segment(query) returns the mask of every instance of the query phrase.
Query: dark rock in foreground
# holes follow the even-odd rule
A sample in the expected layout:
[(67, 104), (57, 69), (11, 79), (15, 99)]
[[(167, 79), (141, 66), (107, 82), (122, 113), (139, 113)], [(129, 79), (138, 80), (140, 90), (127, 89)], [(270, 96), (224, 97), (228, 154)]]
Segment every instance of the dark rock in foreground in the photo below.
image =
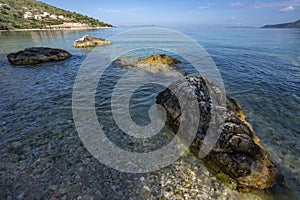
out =
[[(191, 119), (183, 119), (179, 102), (173, 91), (183, 92), (186, 94), (191, 93), (196, 94), (199, 107), (200, 115), (199, 124), (197, 134), (190, 148), (195, 155), (199, 157), (199, 151), (206, 135), (213, 116), (211, 112), (215, 102), (212, 98), (218, 96), (218, 100), (225, 102), (224, 106), (219, 115), (223, 120), (219, 127), (220, 132), (220, 136), (217, 140), (216, 144), (208, 154), (203, 159), (207, 167), (224, 183), (233, 188), (243, 192), (250, 192), (271, 189), (283, 183), (284, 179), (278, 169), (272, 161), (266, 151), (260, 143), (259, 139), (253, 131), (252, 127), (245, 119), (245, 113), (239, 105), (232, 99), (228, 98), (214, 85), (210, 87), (206, 84), (212, 84), (208, 80), (197, 77), (187, 77), (176, 82), (170, 85), (169, 88), (160, 93), (157, 97), (157, 103), (161, 105), (167, 110), (168, 122), (174, 132), (177, 132), (181, 122), (184, 120), (193, 120)], [(186, 104), (180, 106), (186, 107)]]
[(72, 56), (70, 53), (64, 50), (45, 47), (34, 47), (30, 48), (27, 48), (24, 50), (15, 53), (11, 53), (7, 55), (7, 57), (9, 62), (15, 65), (21, 65), (36, 64), (53, 61), (59, 61), (64, 60)]
[(111, 43), (111, 42), (102, 38), (98, 38), (92, 37), (88, 35), (86, 35), (81, 38), (75, 41), (73, 44), (74, 47), (79, 48), (95, 47), (99, 45), (110, 45)]

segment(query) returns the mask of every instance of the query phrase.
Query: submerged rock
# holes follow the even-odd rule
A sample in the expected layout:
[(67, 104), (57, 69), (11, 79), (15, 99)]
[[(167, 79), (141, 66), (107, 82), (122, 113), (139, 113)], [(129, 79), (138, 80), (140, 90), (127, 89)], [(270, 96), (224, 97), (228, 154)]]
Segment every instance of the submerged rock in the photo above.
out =
[(8, 61), (13, 64), (16, 65), (22, 65), (35, 64), (53, 61), (59, 61), (64, 60), (72, 56), (70, 53), (64, 50), (45, 47), (34, 47), (30, 48), (27, 48), (24, 50), (15, 53), (11, 53), (7, 55)]
[(106, 40), (102, 38), (98, 38), (92, 37), (88, 35), (86, 35), (81, 38), (75, 41), (73, 44), (74, 47), (79, 48), (95, 47), (99, 45), (110, 45), (111, 43), (111, 41)]
[(131, 57), (123, 57), (116, 60), (115, 63), (122, 66), (137, 67), (142, 68), (150, 72), (156, 73), (158, 72), (167, 71), (173, 69), (175, 69), (177, 65), (183, 63), (175, 58), (168, 56), (164, 54), (158, 54), (156, 55), (152, 55), (146, 58), (142, 59)]
[[(211, 82), (203, 78), (197, 77), (187, 77), (172, 84), (165, 90), (160, 93), (157, 97), (157, 103), (163, 106), (167, 110), (168, 123), (176, 134), (182, 120), (192, 120), (190, 119), (183, 119), (179, 102), (173, 91), (179, 91), (187, 94), (191, 92), (196, 95), (199, 107), (200, 116), (199, 120), (199, 124), (196, 136), (190, 148), (195, 155), (199, 157), (199, 151), (206, 135), (212, 119), (212, 109), (217, 101), (221, 101), (227, 102), (221, 110), (219, 115), (223, 120), (219, 127), (220, 135), (215, 145), (212, 149), (203, 159), (205, 164), (213, 173), (218, 178), (224, 183), (232, 188), (236, 189), (243, 192), (249, 192), (273, 189), (278, 186), (283, 184), (284, 179), (280, 172), (260, 143), (259, 139), (253, 131), (252, 126), (245, 120), (245, 113), (241, 107), (232, 99), (226, 97), (216, 85), (208, 86)], [(218, 96), (216, 100), (212, 98)], [(180, 105), (184, 107), (187, 105)]]
[(159, 54), (157, 55), (153, 55), (148, 57), (144, 59), (138, 60), (137, 65), (140, 66), (147, 66), (149, 65), (155, 67), (159, 66), (158, 67), (162, 66), (167, 67), (176, 68), (177, 63), (178, 64), (179, 64), (183, 63), (175, 58), (168, 56), (164, 54)]

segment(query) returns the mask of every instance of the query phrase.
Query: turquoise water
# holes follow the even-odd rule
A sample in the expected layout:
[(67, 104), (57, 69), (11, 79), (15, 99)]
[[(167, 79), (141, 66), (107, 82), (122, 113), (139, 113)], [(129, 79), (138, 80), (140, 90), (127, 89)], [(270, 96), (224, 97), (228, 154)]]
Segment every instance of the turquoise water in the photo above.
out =
[[(248, 119), (253, 126), (262, 143), (285, 176), (288, 183), (295, 191), (300, 192), (300, 160), (299, 156), (300, 148), (300, 61), (300, 29), (257, 29), (186, 27), (169, 27), (188, 35), (204, 47), (214, 60), (222, 75), (227, 94), (237, 100), (247, 112)], [(72, 47), (73, 41), (86, 34), (98, 37), (108, 38), (129, 29), (129, 27), (122, 28), (81, 31), (48, 31), (1, 33), (0, 38), (0, 101), (1, 105), (0, 114), (0, 152), (4, 154), (12, 141), (22, 141), (23, 137), (41, 132), (46, 135), (58, 131), (63, 133), (74, 131), (74, 126), (72, 122), (71, 98), (74, 81), (79, 68), (91, 49), (81, 50)], [(6, 54), (23, 49), (31, 46), (45, 46), (65, 49), (75, 55), (68, 60), (62, 62), (43, 64), (28, 68), (10, 66), (6, 58)], [(135, 98), (140, 104), (136, 106), (136, 115), (146, 107), (154, 102), (155, 92), (159, 92), (159, 88), (145, 86)], [(107, 77), (107, 81), (119, 77), (111, 75)], [(108, 109), (107, 102), (103, 102), (102, 109)], [(140, 56), (146, 56), (146, 54), (136, 54)]]

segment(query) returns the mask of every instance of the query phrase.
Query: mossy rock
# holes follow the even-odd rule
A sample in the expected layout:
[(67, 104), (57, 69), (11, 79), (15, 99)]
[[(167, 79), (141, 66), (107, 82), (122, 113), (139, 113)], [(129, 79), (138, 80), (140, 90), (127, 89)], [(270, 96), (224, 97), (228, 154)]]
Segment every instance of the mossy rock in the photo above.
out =
[(157, 73), (162, 72), (169, 76), (175, 76), (179, 72), (175, 72), (178, 65), (183, 63), (177, 59), (172, 57), (165, 54), (155, 54), (157, 55), (152, 55), (144, 59), (132, 57), (122, 57), (116, 60), (115, 61), (114, 63), (118, 66), (133, 67), (140, 68), (152, 73)]
[(177, 64), (179, 64), (183, 63), (175, 58), (168, 56), (165, 54), (159, 54), (157, 55), (153, 55), (148, 57), (144, 59), (139, 60), (137, 64), (140, 65), (144, 65), (159, 66), (163, 65), (163, 66), (175, 68)]

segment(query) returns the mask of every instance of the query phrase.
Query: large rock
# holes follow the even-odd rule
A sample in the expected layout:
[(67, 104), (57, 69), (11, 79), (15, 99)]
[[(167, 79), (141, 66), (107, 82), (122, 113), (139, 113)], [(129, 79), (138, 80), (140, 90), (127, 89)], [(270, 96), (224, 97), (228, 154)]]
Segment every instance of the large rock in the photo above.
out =
[(81, 38), (75, 41), (73, 44), (74, 47), (79, 48), (95, 47), (99, 45), (110, 45), (111, 43), (111, 42), (102, 38), (98, 38), (92, 37), (88, 35), (86, 35)]
[[(181, 105), (173, 91), (179, 91), (187, 94), (191, 92), (196, 95), (199, 107), (200, 116), (198, 130), (195, 138), (190, 148), (193, 153), (198, 157), (199, 151), (209, 128), (212, 117), (212, 109), (216, 101), (217, 102), (225, 101), (223, 108), (218, 105), (220, 111), (219, 116), (223, 119), (219, 128), (220, 132), (220, 136), (217, 140), (216, 144), (208, 154), (203, 159), (207, 167), (224, 183), (233, 188), (243, 192), (248, 192), (266, 190), (271, 190), (278, 186), (282, 186), (284, 181), (283, 177), (276, 166), (272, 161), (266, 151), (262, 146), (259, 139), (253, 131), (252, 126), (245, 120), (245, 113), (241, 107), (232, 99), (226, 97), (217, 86), (205, 79), (198, 77), (187, 77), (176, 82), (170, 85), (169, 88), (161, 92), (157, 97), (157, 103), (163, 106), (167, 110), (168, 123), (176, 134), (180, 124), (184, 120), (193, 120), (191, 119), (184, 119), (181, 115), (181, 106), (185, 107), (187, 105)], [(212, 99), (214, 97), (220, 98), (218, 100)]]
[(156, 55), (152, 55), (148, 57), (143, 59), (131, 57), (121, 57), (114, 62), (118, 64), (117, 65), (133, 67), (137, 67), (142, 68), (150, 72), (156, 73), (159, 72), (163, 72), (168, 71), (172, 69), (175, 69), (178, 64), (181, 64), (181, 61), (180, 61), (175, 58), (168, 56), (164, 54), (158, 54)]
[(35, 64), (53, 61), (59, 61), (64, 60), (72, 56), (70, 53), (64, 50), (44, 47), (33, 47), (31, 48), (27, 48), (24, 50), (15, 53), (11, 53), (7, 55), (9, 62), (15, 65), (22, 65)]

